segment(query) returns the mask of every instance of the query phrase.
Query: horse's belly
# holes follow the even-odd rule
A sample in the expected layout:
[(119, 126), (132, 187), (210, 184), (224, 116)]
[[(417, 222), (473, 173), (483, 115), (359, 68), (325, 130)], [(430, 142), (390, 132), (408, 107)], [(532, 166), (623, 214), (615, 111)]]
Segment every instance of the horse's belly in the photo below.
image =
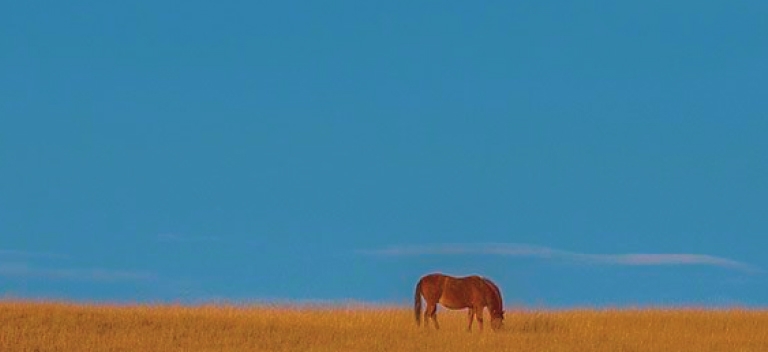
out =
[(439, 301), (440, 304), (445, 307), (449, 309), (459, 309), (466, 308), (466, 305), (459, 302), (453, 301), (452, 300), (441, 297)]

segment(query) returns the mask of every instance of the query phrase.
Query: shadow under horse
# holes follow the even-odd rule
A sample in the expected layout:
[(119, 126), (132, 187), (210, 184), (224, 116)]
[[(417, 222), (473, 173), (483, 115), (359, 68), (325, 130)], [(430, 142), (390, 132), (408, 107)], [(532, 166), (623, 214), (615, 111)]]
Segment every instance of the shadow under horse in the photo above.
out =
[(417, 326), (421, 324), (422, 296), (427, 305), (424, 312), (425, 326), (429, 326), (429, 318), (433, 321), (436, 329), (440, 329), (436, 315), (438, 303), (449, 309), (456, 310), (469, 308), (467, 331), (471, 331), (474, 317), (478, 321), (479, 329), (483, 330), (483, 310), (487, 307), (490, 314), (492, 329), (497, 330), (502, 327), (504, 316), (502, 297), (498, 286), (488, 279), (478, 276), (454, 277), (434, 272), (421, 278), (415, 288), (414, 307)]

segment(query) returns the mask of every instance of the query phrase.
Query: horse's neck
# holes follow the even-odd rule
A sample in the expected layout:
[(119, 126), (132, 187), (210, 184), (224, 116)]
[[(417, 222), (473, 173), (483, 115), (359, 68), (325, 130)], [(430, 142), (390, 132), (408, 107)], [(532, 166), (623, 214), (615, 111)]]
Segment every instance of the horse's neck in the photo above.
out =
[(500, 291), (496, 285), (490, 281), (484, 278), (485, 283), (488, 288), (490, 299), (491, 307), (490, 307), (493, 311), (500, 312), (503, 310), (503, 305), (501, 296)]

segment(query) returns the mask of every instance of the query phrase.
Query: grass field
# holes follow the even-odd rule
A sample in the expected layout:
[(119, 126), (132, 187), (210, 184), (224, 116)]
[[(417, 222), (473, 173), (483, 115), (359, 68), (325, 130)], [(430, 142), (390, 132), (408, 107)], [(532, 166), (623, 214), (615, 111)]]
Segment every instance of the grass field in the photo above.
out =
[(655, 309), (518, 310), (508, 308), (504, 331), (496, 332), (490, 330), (465, 332), (465, 312), (440, 310), (438, 316), (442, 326), (440, 331), (416, 327), (412, 310), (404, 308), (334, 307), (199, 306), (190, 307), (166, 305), (99, 305), (13, 301), (0, 301), (0, 351), (51, 351), (74, 352), (97, 351), (608, 351), (768, 351), (768, 310)]

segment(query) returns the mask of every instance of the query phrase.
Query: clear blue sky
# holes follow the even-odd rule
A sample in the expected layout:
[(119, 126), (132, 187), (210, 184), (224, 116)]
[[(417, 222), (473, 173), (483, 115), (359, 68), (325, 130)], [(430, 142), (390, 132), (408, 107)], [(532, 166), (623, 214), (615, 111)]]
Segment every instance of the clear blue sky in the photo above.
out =
[(429, 272), (488, 275), (498, 283), (509, 306), (635, 305), (768, 305), (768, 21), (766, 1), (511, 2), (325, 1), (321, 2), (155, 1), (14, 1), (4, 5), (0, 17), (0, 295), (16, 297), (152, 302), (230, 300), (346, 300), (409, 303), (416, 279)]

